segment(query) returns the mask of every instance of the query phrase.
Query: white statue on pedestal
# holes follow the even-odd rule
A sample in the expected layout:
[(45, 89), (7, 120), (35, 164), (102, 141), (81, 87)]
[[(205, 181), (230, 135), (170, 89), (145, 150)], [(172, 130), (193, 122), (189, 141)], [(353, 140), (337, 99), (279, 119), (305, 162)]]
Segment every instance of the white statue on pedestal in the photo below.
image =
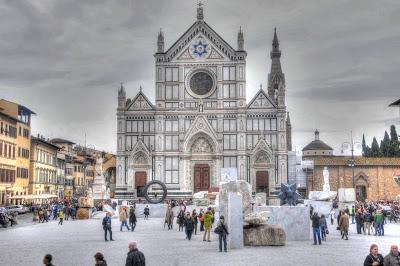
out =
[(102, 174), (102, 170), (103, 158), (99, 155), (96, 160), (95, 173), (96, 175), (94, 179), (92, 187), (93, 187), (93, 199), (102, 200), (107, 199), (109, 198), (109, 194), (106, 185), (105, 179), (103, 175)]
[(329, 171), (327, 166), (325, 166), (323, 172), (324, 181), (323, 190), (325, 192), (330, 192), (329, 175)]

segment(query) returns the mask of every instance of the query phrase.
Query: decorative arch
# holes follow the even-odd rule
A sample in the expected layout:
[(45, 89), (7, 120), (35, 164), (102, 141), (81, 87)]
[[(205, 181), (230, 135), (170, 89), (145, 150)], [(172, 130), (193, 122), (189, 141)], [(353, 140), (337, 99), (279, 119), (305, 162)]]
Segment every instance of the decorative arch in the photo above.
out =
[(369, 179), (367, 175), (362, 171), (358, 173), (355, 176), (355, 184), (358, 185), (363, 185), (367, 187), (369, 187)]
[(206, 133), (204, 132), (199, 132), (195, 134), (191, 137), (191, 138), (187, 140), (184, 146), (184, 150), (185, 152), (196, 153), (213, 153), (216, 151), (217, 143), (213, 138)]

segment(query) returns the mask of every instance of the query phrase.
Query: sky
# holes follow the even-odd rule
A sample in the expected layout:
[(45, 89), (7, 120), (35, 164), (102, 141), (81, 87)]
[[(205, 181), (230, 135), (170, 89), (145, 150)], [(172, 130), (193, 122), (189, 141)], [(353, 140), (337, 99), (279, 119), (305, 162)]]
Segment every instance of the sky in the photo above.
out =
[[(197, 1), (186, 0), (146, 1), (133, 0), (107, 1), (103, 0), (89, 1), (82, 0), (60, 1), (51, 0), (31, 1), (0, 0), (0, 97), (26, 106), (37, 113), (32, 122), (33, 134), (39, 133), (47, 138), (65, 138), (80, 144), (86, 144), (105, 151), (116, 152), (116, 121), (117, 91), (120, 81), (124, 83), (128, 97), (133, 98), (141, 87), (150, 100), (154, 101), (154, 54), (156, 50), (157, 34), (162, 27), (167, 49), (195, 22)], [(236, 48), (236, 39), (239, 26), (243, 28), (247, 58), (247, 102), (251, 100), (261, 84), (266, 88), (270, 62), (269, 54), (274, 30), (276, 26), (282, 54), (281, 62), (286, 81), (287, 103), (293, 129), (293, 149), (300, 150), (313, 139), (315, 129), (320, 130), (320, 139), (334, 148), (335, 154), (341, 154), (342, 143), (350, 141), (350, 132), (353, 131), (354, 141), (360, 141), (364, 132), (368, 144), (374, 137), (383, 138), (384, 131), (394, 124), (400, 129), (400, 116), (398, 108), (388, 108), (389, 104), (400, 98), (400, 6), (397, 0), (377, 1), (373, 0), (331, 1), (256, 0), (236, 1), (210, 0), (204, 2), (204, 20), (232, 46)]]

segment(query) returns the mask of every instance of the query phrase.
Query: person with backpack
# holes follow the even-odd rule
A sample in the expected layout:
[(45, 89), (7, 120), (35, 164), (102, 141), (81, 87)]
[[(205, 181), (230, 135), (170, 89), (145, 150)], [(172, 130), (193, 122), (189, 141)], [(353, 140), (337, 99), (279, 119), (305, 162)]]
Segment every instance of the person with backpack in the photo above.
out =
[(223, 215), (221, 215), (217, 224), (217, 228), (216, 226), (215, 231), (219, 236), (219, 251), (222, 252), (222, 243), (224, 247), (224, 252), (227, 252), (227, 243), (226, 238), (229, 233), (228, 230), (225, 220)]
[(115, 241), (112, 239), (112, 235), (111, 218), (111, 213), (107, 212), (106, 216), (103, 219), (102, 223), (104, 232), (105, 232), (105, 241), (108, 241), (107, 236), (107, 232), (109, 232), (110, 240), (111, 241)]
[(368, 230), (368, 235), (370, 235), (370, 231), (372, 218), (371, 212), (370, 214), (369, 211), (366, 210), (364, 213), (363, 217), (364, 223), (364, 236)]

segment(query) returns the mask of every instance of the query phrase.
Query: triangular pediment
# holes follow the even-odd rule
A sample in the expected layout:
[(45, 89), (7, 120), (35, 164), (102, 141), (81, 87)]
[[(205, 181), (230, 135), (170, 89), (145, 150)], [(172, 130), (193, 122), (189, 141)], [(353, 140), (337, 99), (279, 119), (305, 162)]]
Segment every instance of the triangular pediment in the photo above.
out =
[(198, 60), (225, 60), (230, 61), (235, 59), (236, 55), (236, 51), (224, 40), (205, 22), (201, 20), (194, 23), (165, 53), (166, 61)]
[(152, 104), (144, 94), (141, 90), (140, 91), (127, 106), (127, 110), (153, 110), (154, 108), (154, 106)]
[(252, 152), (253, 155), (258, 153), (262, 151), (264, 151), (268, 153), (266, 154), (272, 155), (272, 148), (270, 146), (263, 137), (261, 137), (256, 144), (253, 149)]
[(248, 109), (258, 109), (271, 108), (271, 107), (275, 108), (277, 107), (276, 105), (264, 91), (263, 89), (260, 89), (258, 92), (250, 102), (247, 106)]
[(131, 156), (133, 156), (137, 153), (141, 152), (148, 156), (150, 155), (150, 151), (149, 150), (143, 141), (140, 135), (138, 140), (132, 148), (131, 152)]
[(219, 150), (219, 147), (216, 133), (212, 126), (208, 121), (207, 117), (203, 116), (197, 116), (191, 125), (186, 133), (184, 140), (184, 143), (185, 151), (187, 151), (191, 149), (193, 143), (198, 139), (198, 136), (202, 136), (206, 137), (213, 146), (213, 150), (215, 151)]

